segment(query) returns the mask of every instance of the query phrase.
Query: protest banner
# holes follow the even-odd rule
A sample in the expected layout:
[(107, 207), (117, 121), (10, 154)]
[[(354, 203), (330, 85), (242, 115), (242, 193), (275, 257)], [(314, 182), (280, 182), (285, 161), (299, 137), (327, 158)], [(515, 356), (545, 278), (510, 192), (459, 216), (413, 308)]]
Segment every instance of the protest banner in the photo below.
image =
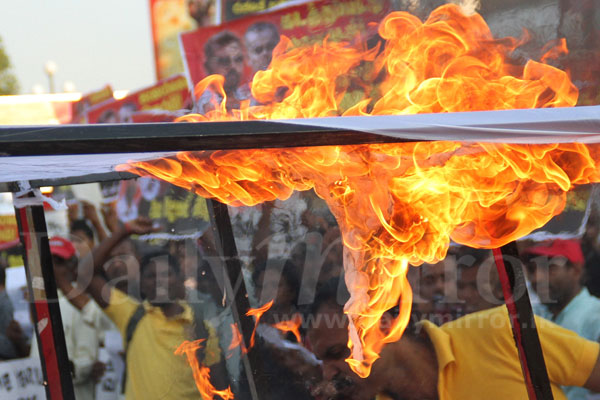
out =
[(79, 101), (72, 103), (72, 118), (71, 123), (79, 124), (86, 123), (86, 116), (87, 112), (90, 108), (113, 98), (113, 88), (109, 85), (105, 85), (102, 89), (83, 95)]
[(165, 239), (180, 240), (190, 238), (198, 238), (209, 227), (209, 216), (206, 202), (204, 198), (184, 189), (160, 180), (149, 178), (137, 178), (139, 179), (109, 182), (105, 182), (102, 189), (105, 203), (113, 203), (120, 223), (124, 223), (139, 217), (146, 217), (152, 219), (155, 224), (160, 227), (160, 231), (154, 234), (143, 237), (143, 239)]
[(100, 348), (98, 354), (98, 361), (103, 362), (106, 366), (105, 372), (100, 381), (96, 386), (95, 400), (115, 400), (119, 399), (121, 390), (121, 384), (125, 367), (123, 357), (117, 353), (111, 352), (105, 348)]
[(156, 75), (157, 80), (161, 80), (184, 71), (178, 41), (178, 37), (181, 32), (189, 31), (201, 27), (220, 23), (221, 0), (150, 0), (150, 8)]
[(29, 400), (41, 400), (46, 398), (46, 393), (43, 384), (43, 376), (39, 359), (34, 357), (0, 362), (0, 399)]
[(598, 198), (600, 194), (600, 186), (591, 184), (575, 187), (566, 194), (566, 204), (564, 210), (558, 215), (554, 217), (546, 224), (523, 238), (522, 240), (544, 241), (554, 239), (568, 239), (581, 238), (585, 232), (588, 221), (593, 208), (597, 207)]
[(229, 21), (251, 14), (261, 12), (273, 7), (279, 6), (291, 2), (288, 0), (222, 0), (223, 12), (223, 21)]
[(176, 75), (167, 79), (163, 80), (152, 86), (137, 91), (130, 94), (122, 99), (105, 102), (89, 109), (87, 113), (87, 123), (131, 123), (133, 114), (138, 111), (153, 110), (153, 109), (173, 111), (182, 109), (189, 105), (190, 97), (186, 78), (182, 75)]
[[(240, 87), (251, 81), (253, 75), (257, 70), (267, 68), (253, 59), (253, 47), (260, 39), (248, 32), (256, 32), (257, 27), (288, 37), (294, 45), (299, 46), (322, 42), (326, 37), (332, 41), (351, 41), (358, 35), (368, 37), (376, 33), (377, 24), (391, 9), (390, 1), (362, 0), (342, 0), (338, 1), (320, 0), (282, 8), (277, 10), (248, 16), (214, 27), (208, 27), (181, 34), (180, 38), (186, 70), (192, 87), (206, 76), (219, 72), (210, 69), (213, 62), (243, 62), (243, 70), (239, 82)], [(239, 50), (238, 54), (219, 57), (214, 50), (215, 45), (227, 31), (239, 42)], [(271, 52), (278, 40), (276, 36), (274, 43), (270, 40), (265, 46)]]

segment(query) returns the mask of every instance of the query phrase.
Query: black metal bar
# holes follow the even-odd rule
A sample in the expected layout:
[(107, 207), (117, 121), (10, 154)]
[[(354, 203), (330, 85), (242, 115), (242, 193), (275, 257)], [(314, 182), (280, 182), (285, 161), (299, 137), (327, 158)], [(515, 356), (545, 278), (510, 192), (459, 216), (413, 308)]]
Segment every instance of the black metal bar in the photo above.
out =
[(32, 188), (38, 188), (46, 186), (61, 186), (77, 184), (94, 183), (109, 181), (124, 180), (139, 178), (139, 175), (126, 172), (109, 172), (105, 173), (101, 173), (85, 175), (74, 177), (48, 179), (30, 180), (29, 183)]
[[(30, 298), (33, 304), (32, 310), (35, 330), (42, 367), (47, 398), (51, 400), (74, 399), (74, 391), (72, 381), (70, 364), (68, 356), (58, 300), (48, 236), (43, 207), (42, 204), (15, 209), (21, 242), (23, 243), (26, 275)], [(25, 197), (32, 197), (31, 193)]]
[(533, 312), (527, 290), (525, 278), (516, 243), (512, 242), (498, 249), (493, 249), (494, 256), (502, 285), (505, 299), (508, 310), (528, 393), (530, 400), (552, 400), (553, 396), (542, 350), (536, 326)]
[(408, 140), (369, 133), (328, 128), (266, 121), (245, 121), (239, 122), (167, 123), (144, 124), (94, 125), (71, 125), (31, 127), (0, 127), (0, 156), (28, 156), (121, 153), (167, 151), (214, 150), (256, 148), (276, 148), (348, 144), (404, 142)]
[(250, 308), (247, 291), (243, 277), (242, 265), (238, 255), (228, 210), (227, 205), (214, 200), (206, 200), (213, 230), (216, 249), (224, 264), (226, 272), (225, 287), (228, 303), (231, 307), (233, 317), (243, 338), (245, 347), (249, 351), (245, 356), (242, 350), (242, 358), (249, 388), (247, 388), (253, 399), (260, 399), (267, 398), (266, 394), (269, 393), (267, 380), (262, 377), (262, 359), (260, 353), (252, 348), (250, 344), (255, 325), (253, 318), (245, 314)]

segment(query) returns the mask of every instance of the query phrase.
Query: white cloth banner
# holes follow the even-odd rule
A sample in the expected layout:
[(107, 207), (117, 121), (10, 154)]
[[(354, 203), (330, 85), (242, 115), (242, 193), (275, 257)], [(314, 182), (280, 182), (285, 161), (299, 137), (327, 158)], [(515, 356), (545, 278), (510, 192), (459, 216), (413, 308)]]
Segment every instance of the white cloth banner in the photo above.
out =
[(5, 400), (39, 400), (46, 399), (46, 393), (43, 384), (43, 375), (39, 359), (34, 357), (0, 362), (0, 399)]
[(116, 400), (120, 398), (122, 376), (124, 369), (124, 362), (121, 356), (116, 353), (110, 352), (105, 348), (100, 348), (98, 354), (98, 360), (106, 364), (106, 370), (100, 381), (96, 386), (96, 393), (95, 400)]

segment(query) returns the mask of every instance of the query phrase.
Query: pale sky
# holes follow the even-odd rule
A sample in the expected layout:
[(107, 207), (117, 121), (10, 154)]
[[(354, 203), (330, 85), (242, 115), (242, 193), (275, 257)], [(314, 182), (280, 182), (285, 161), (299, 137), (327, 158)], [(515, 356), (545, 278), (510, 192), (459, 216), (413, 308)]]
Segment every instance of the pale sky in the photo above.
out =
[(48, 78), (44, 70), (45, 63), (51, 59), (57, 66), (55, 80), (57, 92), (62, 90), (65, 81), (73, 82), (77, 91), (85, 93), (98, 89), (108, 83), (116, 90), (122, 89), (133, 90), (154, 84), (155, 76), (149, 9), (149, 0), (0, 0), (0, 35), (20, 84), (22, 94), (31, 93), (33, 86), (38, 84), (48, 91)]

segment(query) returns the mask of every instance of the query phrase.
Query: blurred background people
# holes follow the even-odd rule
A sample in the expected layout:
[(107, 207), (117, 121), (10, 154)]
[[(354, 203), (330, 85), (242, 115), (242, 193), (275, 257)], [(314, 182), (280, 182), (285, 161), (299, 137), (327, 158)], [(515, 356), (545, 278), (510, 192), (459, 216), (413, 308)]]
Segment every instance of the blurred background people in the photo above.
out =
[[(595, 341), (600, 341), (600, 300), (590, 294), (587, 288), (583, 287), (582, 283), (585, 259), (578, 240), (566, 240), (556, 239), (556, 240), (534, 246), (526, 249), (523, 256), (527, 272), (533, 288), (542, 304), (534, 304), (534, 313), (554, 322), (563, 327), (573, 331), (585, 338)], [(563, 389), (569, 400), (586, 399), (592, 393), (582, 387), (564, 387)]]
[(67, 351), (71, 365), (71, 370), (76, 400), (95, 399), (95, 385), (105, 372), (105, 365), (98, 360), (98, 352), (100, 344), (100, 331), (90, 323), (86, 321), (81, 311), (70, 302), (75, 296), (72, 284), (77, 279), (77, 263), (76, 250), (73, 244), (65, 238), (59, 237), (52, 237), (49, 241), (54, 269), (54, 273), (58, 289), (57, 291)]
[(456, 269), (454, 257), (448, 256), (443, 260), (434, 264), (429, 264), (425, 263), (418, 267), (410, 267), (408, 278), (414, 293), (413, 301), (414, 317), (420, 320), (425, 319), (440, 325), (457, 317), (456, 301)]
[(471, 248), (467, 246), (461, 246), (453, 252), (456, 259), (457, 275), (457, 295), (460, 302), (459, 306), (462, 310), (462, 314), (467, 314), (488, 309), (503, 304), (503, 295), (496, 267), (491, 250)]
[(7, 360), (26, 356), (29, 352), (29, 348), (26, 337), (17, 321), (14, 320), (14, 308), (6, 290), (6, 270), (8, 263), (2, 258), (0, 258), (0, 360)]

